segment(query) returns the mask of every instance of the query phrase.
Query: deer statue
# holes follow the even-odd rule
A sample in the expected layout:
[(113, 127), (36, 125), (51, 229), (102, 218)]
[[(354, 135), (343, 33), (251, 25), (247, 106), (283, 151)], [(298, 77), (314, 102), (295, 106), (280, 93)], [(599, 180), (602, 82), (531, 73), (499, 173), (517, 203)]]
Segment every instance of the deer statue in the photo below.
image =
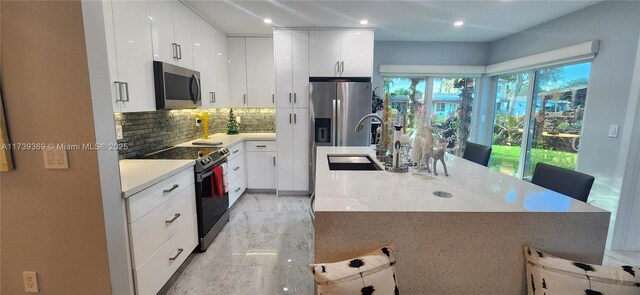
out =
[(440, 139), (435, 143), (435, 147), (432, 152), (432, 157), (434, 158), (433, 165), (433, 171), (434, 175), (438, 175), (436, 167), (437, 167), (437, 162), (439, 161), (443, 164), (444, 172), (445, 176), (449, 176), (447, 169), (445, 160), (444, 158), (448, 143), (448, 140), (444, 139)]
[(425, 114), (424, 110), (419, 110), (418, 125), (417, 123), (416, 134), (413, 142), (412, 151), (412, 161), (417, 167), (419, 171), (421, 169), (423, 160), (427, 163), (426, 168), (430, 173), (430, 168), (428, 164), (428, 157), (425, 156), (431, 154), (434, 146), (433, 136), (433, 132), (432, 127), (425, 122)]

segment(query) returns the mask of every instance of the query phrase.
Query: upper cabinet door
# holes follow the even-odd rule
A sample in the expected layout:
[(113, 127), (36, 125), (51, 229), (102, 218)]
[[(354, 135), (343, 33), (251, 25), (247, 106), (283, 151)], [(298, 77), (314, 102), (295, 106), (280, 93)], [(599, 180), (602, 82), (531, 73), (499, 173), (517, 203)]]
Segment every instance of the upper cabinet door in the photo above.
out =
[(373, 71), (373, 58), (374, 32), (370, 30), (347, 30), (342, 32), (341, 45), (341, 63), (340, 76), (347, 77), (372, 77)]
[(214, 79), (213, 83), (214, 101), (212, 107), (218, 108), (228, 107), (228, 95), (229, 89), (228, 83), (229, 79), (228, 76), (229, 74), (227, 52), (227, 38), (220, 32), (214, 29), (213, 34), (214, 34), (213, 55), (213, 69)]
[(203, 20), (199, 18), (195, 19), (196, 25), (196, 29), (194, 32), (194, 42), (193, 51), (194, 69), (200, 73), (200, 79), (202, 95), (202, 103), (201, 108), (210, 108), (214, 107), (214, 74), (215, 70), (213, 57), (214, 51), (214, 39), (213, 28)]
[(335, 77), (339, 76), (339, 68), (341, 44), (342, 31), (330, 31), (318, 30), (309, 32), (309, 77)]
[(120, 95), (120, 99), (125, 101), (120, 103), (120, 111), (124, 112), (145, 111), (155, 111), (153, 67), (150, 15), (150, 1), (112, 1), (113, 24), (118, 77), (119, 86), (117, 90)]
[(153, 49), (153, 60), (160, 61), (172, 64), (176, 63), (175, 59), (177, 55), (176, 51), (174, 30), (173, 3), (172, 1), (150, 1), (150, 9)]
[(247, 103), (247, 86), (246, 82), (247, 74), (246, 69), (245, 38), (239, 37), (227, 38), (229, 69), (229, 90), (228, 107), (246, 107)]
[(294, 98), (294, 108), (309, 108), (309, 48), (309, 31), (305, 30), (293, 30), (291, 32), (293, 64), (292, 75), (292, 83)]
[(249, 107), (274, 107), (275, 103), (275, 78), (274, 59), (273, 38), (246, 38), (246, 51), (247, 85), (247, 99)]
[(276, 104), (276, 108), (288, 108), (292, 107), (293, 79), (293, 61), (292, 30), (274, 30), (273, 36), (274, 36), (273, 42), (275, 62)]
[(193, 70), (193, 50), (196, 28), (196, 20), (201, 18), (179, 1), (176, 1), (172, 3), (174, 7), (173, 11), (174, 21), (175, 43), (178, 43), (176, 65)]

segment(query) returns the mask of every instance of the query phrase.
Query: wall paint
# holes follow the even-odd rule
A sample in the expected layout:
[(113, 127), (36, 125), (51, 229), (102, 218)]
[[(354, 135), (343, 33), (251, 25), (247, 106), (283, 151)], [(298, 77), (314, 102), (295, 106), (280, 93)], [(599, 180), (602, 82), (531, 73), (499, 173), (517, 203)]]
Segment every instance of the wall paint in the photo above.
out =
[[(596, 179), (590, 198), (596, 201), (592, 204), (614, 212), (616, 211), (624, 167), (618, 166), (621, 147), (621, 137), (611, 139), (607, 135), (609, 124), (621, 124), (621, 133), (625, 131), (624, 121), (628, 102), (640, 27), (640, 1), (606, 1), (491, 43), (490, 64), (592, 40), (600, 40), (600, 50), (592, 65), (581, 145), (581, 149), (578, 162), (578, 170), (593, 175)], [(612, 224), (615, 218), (612, 214)]]
[[(111, 294), (97, 153), (93, 151), (69, 151), (70, 170), (44, 170), (42, 151), (14, 151), (16, 171), (1, 174), (0, 192), (2, 234), (2, 267), (0, 275), (2, 294), (23, 294), (22, 271), (37, 271), (40, 294)], [(2, 88), (10, 136), (15, 143), (84, 143), (96, 142), (81, 8), (80, 1), (1, 1), (2, 43)]]

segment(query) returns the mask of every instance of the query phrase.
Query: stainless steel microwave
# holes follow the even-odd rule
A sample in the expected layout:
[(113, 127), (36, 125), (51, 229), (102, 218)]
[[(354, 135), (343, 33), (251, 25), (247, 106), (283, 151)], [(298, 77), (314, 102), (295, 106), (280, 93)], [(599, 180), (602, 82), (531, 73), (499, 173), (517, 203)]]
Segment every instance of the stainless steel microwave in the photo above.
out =
[(188, 69), (162, 62), (153, 61), (156, 104), (156, 109), (190, 109), (197, 108), (201, 103), (200, 72)]

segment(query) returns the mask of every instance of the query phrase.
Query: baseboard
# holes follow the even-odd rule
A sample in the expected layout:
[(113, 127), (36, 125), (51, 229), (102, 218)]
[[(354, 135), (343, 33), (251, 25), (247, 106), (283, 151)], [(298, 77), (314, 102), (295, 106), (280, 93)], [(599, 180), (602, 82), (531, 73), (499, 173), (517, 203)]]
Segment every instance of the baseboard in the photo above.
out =
[(257, 193), (272, 194), (276, 193), (276, 189), (251, 189), (247, 188), (245, 191), (245, 193)]
[(308, 191), (302, 191), (284, 190), (278, 190), (277, 193), (278, 196), (310, 196), (310, 192)]

